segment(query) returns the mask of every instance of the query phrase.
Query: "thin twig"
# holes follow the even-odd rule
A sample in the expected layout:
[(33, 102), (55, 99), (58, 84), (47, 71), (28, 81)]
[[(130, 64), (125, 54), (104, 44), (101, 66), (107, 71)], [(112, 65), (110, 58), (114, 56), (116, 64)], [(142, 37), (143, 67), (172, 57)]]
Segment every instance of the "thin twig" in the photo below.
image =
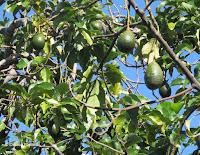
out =
[(124, 153), (119, 151), (105, 144), (99, 142), (94, 139), (90, 136), (86, 136), (86, 138), (88, 138), (95, 142), (97, 144), (101, 145), (110, 149), (116, 152), (122, 154), (126, 154)]
[(143, 10), (145, 11), (151, 4), (153, 1), (154, 3), (154, 0), (150, 0), (152, 1), (148, 3)]

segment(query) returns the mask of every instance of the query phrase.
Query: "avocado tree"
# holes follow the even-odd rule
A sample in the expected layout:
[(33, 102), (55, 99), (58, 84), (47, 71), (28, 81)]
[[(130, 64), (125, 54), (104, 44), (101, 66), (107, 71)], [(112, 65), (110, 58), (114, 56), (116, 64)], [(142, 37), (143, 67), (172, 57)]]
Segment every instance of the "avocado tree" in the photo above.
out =
[[(162, 0), (156, 9), (156, 14), (152, 13), (151, 6), (155, 0), (145, 0), (146, 5), (141, 9), (134, 0), (125, 0), (123, 6), (119, 6), (115, 1), (109, 0), (104, 1), (96, 0), (76, 0), (72, 1), (62, 0), (1, 0), (0, 5), (5, 7), (2, 11), (3, 19), (0, 23), (0, 50), (0, 78), (1, 82), (0, 91), (1, 102), (0, 107), (1, 116), (0, 127), (0, 154), (7, 154), (74, 154), (110, 154), (139, 154), (143, 155), (150, 154), (164, 154), (168, 155), (181, 154), (184, 148), (194, 145), (200, 148), (199, 124), (190, 127), (190, 116), (197, 117), (200, 109), (200, 65), (199, 61), (200, 47), (200, 3), (196, 0)], [(7, 14), (12, 14), (13, 20), (8, 19)], [(195, 149), (192, 154), (198, 154), (199, 150)], [(132, 74), (129, 78), (127, 73)]]

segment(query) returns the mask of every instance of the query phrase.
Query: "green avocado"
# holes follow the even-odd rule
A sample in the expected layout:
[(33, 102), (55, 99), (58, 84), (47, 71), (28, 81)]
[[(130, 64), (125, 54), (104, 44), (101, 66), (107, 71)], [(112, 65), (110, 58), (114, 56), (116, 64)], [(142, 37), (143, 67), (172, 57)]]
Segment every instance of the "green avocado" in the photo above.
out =
[(59, 127), (57, 126), (55, 125), (57, 124), (53, 124), (52, 127), (52, 133), (56, 135), (57, 135), (59, 131)]
[(163, 82), (163, 74), (161, 69), (157, 62), (153, 62), (149, 64), (145, 73), (145, 74), (144, 78), (145, 82), (146, 85), (149, 89), (154, 90), (160, 87), (161, 87), (161, 86)]
[(34, 37), (32, 39), (32, 45), (35, 50), (42, 50), (44, 48), (45, 44), (45, 36), (42, 34), (41, 33), (34, 35)]
[(120, 51), (125, 53), (129, 53), (133, 51), (133, 49), (135, 46), (135, 36), (131, 30), (127, 30), (122, 33), (121, 34), (118, 39), (117, 42), (117, 46)]
[(100, 22), (98, 21), (93, 21), (92, 20), (91, 25), (94, 30), (97, 30), (102, 31), (102, 26)]
[(21, 149), (25, 152), (26, 152), (30, 149), (30, 145), (21, 145)]
[(163, 97), (161, 98), (169, 97), (171, 94), (171, 88), (170, 88), (168, 83), (165, 81), (164, 81), (162, 85), (159, 89), (159, 94)]

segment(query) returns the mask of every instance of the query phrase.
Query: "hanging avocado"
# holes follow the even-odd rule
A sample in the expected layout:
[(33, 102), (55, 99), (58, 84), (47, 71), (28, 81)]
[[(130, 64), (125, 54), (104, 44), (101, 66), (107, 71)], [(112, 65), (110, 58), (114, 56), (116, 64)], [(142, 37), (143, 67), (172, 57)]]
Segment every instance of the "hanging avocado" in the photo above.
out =
[(160, 87), (161, 87), (161, 86), (163, 82), (163, 74), (161, 69), (159, 65), (157, 64), (159, 63), (153, 62), (149, 64), (147, 69), (145, 73), (145, 83), (148, 88), (152, 90), (154, 90)]

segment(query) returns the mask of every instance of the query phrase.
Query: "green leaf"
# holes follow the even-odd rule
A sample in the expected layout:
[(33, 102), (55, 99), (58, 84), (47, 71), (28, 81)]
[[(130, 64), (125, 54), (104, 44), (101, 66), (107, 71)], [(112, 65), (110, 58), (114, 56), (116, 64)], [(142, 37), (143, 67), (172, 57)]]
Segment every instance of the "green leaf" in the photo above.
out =
[(15, 151), (15, 155), (29, 155), (29, 154), (21, 150), (20, 150), (16, 152)]
[(56, 106), (61, 105), (57, 100), (53, 99), (44, 99), (50, 104), (52, 104)]
[(109, 62), (109, 61), (114, 59), (115, 58), (119, 55), (122, 55), (123, 53), (119, 51), (116, 47), (113, 47), (111, 50), (111, 51), (105, 60), (105, 62)]
[(8, 110), (8, 115), (10, 119), (15, 111), (16, 107), (17, 104), (15, 103), (14, 102)]
[(25, 99), (28, 97), (28, 93), (27, 92), (23, 86), (17, 83), (12, 83), (13, 87), (14, 85), (18, 90), (18, 94), (20, 91), (21, 96)]
[(196, 8), (192, 5), (188, 3), (184, 2), (182, 2), (178, 7), (178, 9), (183, 10), (187, 12), (191, 12), (193, 11), (191, 10)]
[(17, 87), (12, 87), (14, 86), (10, 83), (6, 83), (4, 84), (0, 87), (0, 88), (6, 90), (6, 89), (12, 91), (17, 92), (19, 95)]
[(124, 143), (125, 141), (125, 147), (128, 148), (130, 146), (134, 146), (132, 145), (137, 144), (141, 142), (142, 142), (142, 138), (132, 133), (128, 134), (127, 133), (123, 139)]
[[(172, 112), (171, 106), (171, 102), (163, 102), (160, 104), (155, 106), (156, 108), (163, 116), (171, 121), (173, 121), (177, 118), (177, 114), (173, 111)], [(166, 120), (166, 124), (168, 121), (169, 120)]]
[(45, 43), (43, 50), (45, 53), (49, 53), (50, 51), (50, 39), (48, 38)]
[(108, 144), (112, 142), (111, 137), (107, 134), (105, 134), (101, 137), (103, 138), (99, 141), (102, 143)]
[(149, 120), (150, 120), (156, 125), (163, 125), (164, 122), (161, 120), (162, 116), (160, 112), (158, 111), (151, 111), (147, 116)]
[(49, 142), (54, 143), (55, 143), (55, 142), (51, 135), (49, 134), (45, 134), (43, 135), (44, 139), (44, 142), (49, 143)]
[(178, 114), (182, 107), (183, 107), (184, 103), (171, 103), (171, 108), (174, 112)]
[(121, 133), (122, 131), (122, 129), (126, 121), (125, 113), (121, 113), (113, 123), (114, 126), (115, 124), (116, 128), (116, 133)]
[(147, 139), (147, 144), (150, 144), (155, 141), (156, 133), (156, 131), (155, 126), (147, 123), (146, 125), (147, 127), (147, 137), (146, 141)]
[(113, 91), (113, 95), (117, 96), (121, 95), (122, 90), (121, 83), (115, 83), (114, 88), (113, 86), (113, 90), (110, 91)]
[(84, 38), (85, 39), (86, 39), (89, 45), (92, 45), (93, 43), (93, 41), (90, 36), (86, 31), (82, 30), (82, 31)]
[(6, 9), (7, 12), (13, 13), (13, 12), (17, 6), (17, 3), (16, 2), (9, 4), (7, 3), (9, 2), (7, 2), (4, 9)]
[(120, 99), (120, 103), (123, 105), (129, 106), (130, 105), (136, 105), (138, 101), (139, 103), (140, 101), (140, 100), (136, 95), (132, 94), (129, 94)]
[[(101, 83), (97, 80), (93, 81), (90, 85), (89, 88), (86, 93), (87, 103), (87, 104), (97, 107), (103, 106), (103, 105), (105, 102), (105, 92), (101, 85)], [(94, 112), (98, 111), (94, 109), (89, 108), (91, 109), (90, 110), (94, 115)]]
[[(175, 50), (173, 51), (176, 53), (177, 53), (183, 50), (187, 51), (191, 51), (193, 49), (193, 45), (192, 44), (184, 43), (179, 43)], [(180, 52), (180, 54), (181, 54), (181, 53)]]
[(50, 82), (51, 78), (50, 80), (51, 74), (51, 73), (49, 69), (45, 67), (45, 68), (42, 69), (40, 73), (42, 78), (44, 82)]
[(31, 126), (29, 124), (29, 120), (33, 120), (34, 118), (31, 112), (31, 109), (28, 107), (26, 111), (25, 123), (27, 126)]
[(168, 27), (170, 30), (174, 30), (175, 26), (175, 24), (171, 22), (172, 23), (168, 23)]
[(160, 45), (156, 38), (151, 38), (142, 48), (142, 53), (143, 59), (144, 61), (149, 63), (153, 62), (154, 58), (157, 59), (159, 56), (159, 47)]
[[(183, 98), (184, 94), (181, 95), (174, 98), (174, 103), (181, 102), (179, 101)], [(182, 87), (178, 89), (176, 93), (177, 94), (185, 90), (187, 88), (182, 88)]]
[(67, 93), (69, 89), (69, 87), (67, 83), (61, 83), (55, 87), (56, 92), (59, 93), (60, 96), (62, 96), (62, 95)]
[(137, 108), (133, 109), (126, 111), (126, 118), (128, 121), (131, 120), (129, 124), (128, 130), (129, 128), (129, 133), (134, 133), (135, 131), (138, 127), (138, 117), (137, 117), (139, 113), (138, 114), (138, 110), (140, 109)]
[(34, 83), (29, 86), (28, 90), (29, 94), (32, 94), (36, 91), (49, 90), (53, 90), (54, 88), (52, 83), (40, 81), (38, 81)]
[(73, 19), (71, 15), (73, 15), (75, 12), (75, 10), (71, 9), (73, 10), (62, 11), (64, 12), (59, 13), (59, 15), (55, 18), (53, 24), (55, 25), (53, 27), (56, 29), (60, 22), (68, 22), (73, 21)]
[(22, 6), (26, 8), (27, 7), (30, 5), (30, 1), (25, 0), (23, 1), (22, 2)]
[(0, 120), (0, 132), (6, 128), (5, 122), (4, 124), (2, 121), (2, 120)]
[(41, 128), (37, 128), (39, 129), (36, 129), (34, 133), (34, 138), (36, 142), (38, 136), (43, 129)]
[(69, 104), (67, 104), (63, 106), (66, 108), (66, 109), (63, 109), (63, 112), (66, 113), (66, 110), (67, 109), (70, 113), (76, 113), (77, 111), (77, 109), (73, 106)]
[(175, 79), (171, 82), (170, 86), (179, 85), (183, 85), (183, 84), (185, 81), (186, 80), (181, 78), (177, 78)]
[(16, 95), (23, 97), (25, 99), (27, 99), (28, 95), (28, 94), (24, 87), (17, 83), (11, 83), (13, 84), (9, 83), (7, 83), (3, 84), (0, 88), (2, 89), (6, 89), (16, 92)]
[(190, 131), (190, 126), (191, 120), (186, 120), (185, 123), (186, 128)]
[(197, 79), (200, 78), (200, 63), (196, 65), (194, 69), (194, 75)]
[(20, 60), (16, 66), (20, 69), (21, 69), (27, 66), (29, 62), (29, 60), (25, 58), (24, 58)]
[(43, 101), (40, 105), (41, 109), (42, 107), (43, 114), (45, 114), (47, 110), (50, 106), (50, 105), (44, 102)]
[[(58, 146), (58, 149), (62, 152), (66, 150), (66, 145), (64, 144), (60, 146)], [(79, 140), (77, 137), (77, 136), (75, 137)]]
[(45, 60), (45, 58), (41, 56), (38, 56), (34, 58), (32, 63), (31, 64), (31, 65), (35, 65), (43, 63)]
[(114, 84), (117, 83), (121, 82), (121, 79), (125, 79), (125, 77), (123, 73), (124, 72), (119, 71), (113, 64), (106, 64), (107, 70), (106, 68), (106, 73), (105, 74), (107, 78), (112, 85), (116, 85)]

